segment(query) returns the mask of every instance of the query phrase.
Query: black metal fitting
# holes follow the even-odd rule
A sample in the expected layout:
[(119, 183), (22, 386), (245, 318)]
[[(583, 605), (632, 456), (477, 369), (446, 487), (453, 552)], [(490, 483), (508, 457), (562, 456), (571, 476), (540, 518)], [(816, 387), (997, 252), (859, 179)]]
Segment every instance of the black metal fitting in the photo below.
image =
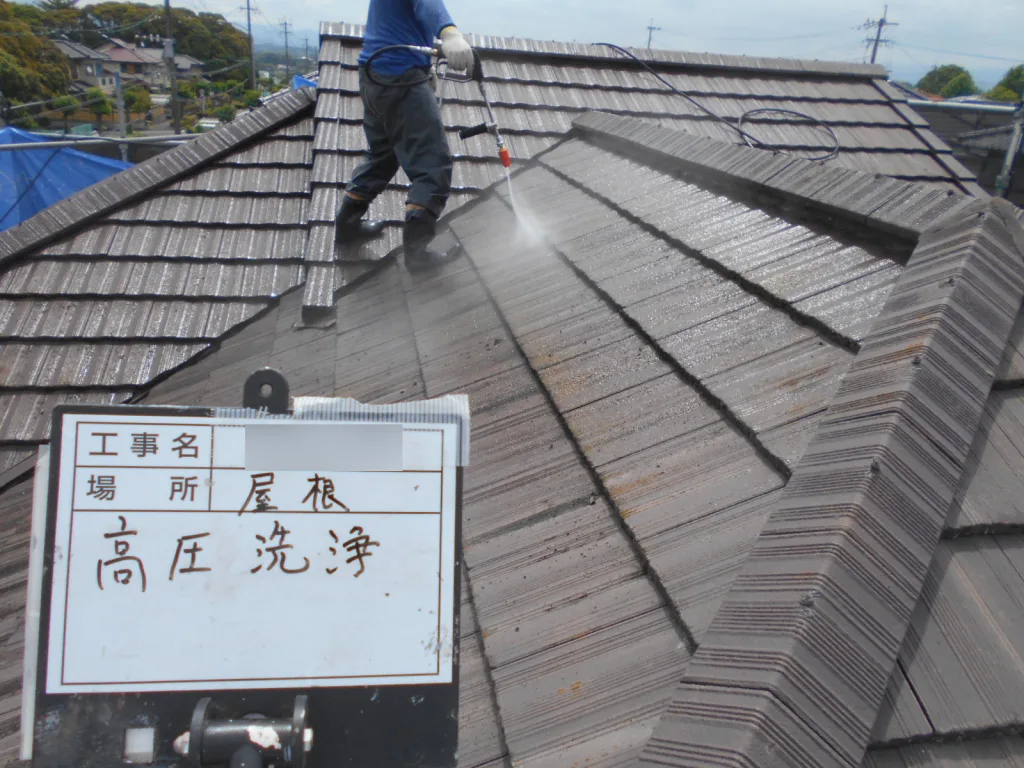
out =
[(270, 414), (289, 414), (290, 390), (286, 378), (277, 370), (266, 368), (251, 374), (244, 384), (243, 397), (243, 407), (256, 410), (266, 409)]
[(233, 768), (260, 768), (269, 763), (286, 768), (305, 768), (306, 754), (312, 747), (312, 732), (306, 729), (308, 696), (300, 695), (295, 698), (292, 717), (271, 719), (259, 714), (248, 715), (242, 718), (212, 719), (214, 709), (212, 699), (203, 697), (194, 708), (188, 739), (186, 757), (196, 768), (211, 768), (215, 766), (229, 766)]

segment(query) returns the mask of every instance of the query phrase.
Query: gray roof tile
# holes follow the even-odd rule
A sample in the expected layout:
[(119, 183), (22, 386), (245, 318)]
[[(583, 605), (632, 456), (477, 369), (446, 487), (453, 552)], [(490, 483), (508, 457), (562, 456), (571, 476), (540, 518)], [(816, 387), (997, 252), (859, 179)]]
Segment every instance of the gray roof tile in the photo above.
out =
[[(628, 764), (637, 755), (673, 683), (685, 666), (686, 656), (676, 632), (663, 611), (656, 610), (642, 616), (571, 641), (526, 659), (493, 671), (499, 707), (502, 712), (510, 751), (525, 762), (587, 763)], [(609, 679), (608, 668), (620, 670)]]
[(552, 518), (499, 535), (466, 549), (467, 562), (472, 572), (477, 613), (482, 630), (486, 633), (489, 662), (498, 668), (552, 648), (572, 638), (580, 637), (658, 609), (660, 601), (650, 583), (642, 577), (638, 560), (603, 502), (592, 504), (585, 500)]
[[(503, 754), (500, 729), (493, 701), (493, 696), (479, 637), (469, 636), (461, 639), (459, 661), (459, 737), (458, 768), (486, 768), (501, 758)], [(464, 624), (467, 611), (465, 605), (462, 612)]]
[(5, 443), (38, 443), (47, 439), (50, 431), (52, 410), (56, 405), (118, 405), (133, 395), (132, 391), (88, 391), (86, 392), (68, 392), (53, 394), (35, 392), (7, 393), (0, 394), (0, 435)]
[(48, 345), (4, 342), (0, 347), (5, 363), (0, 370), (0, 387), (63, 389), (106, 387), (138, 387), (165, 373), (178, 367), (209, 347), (204, 344), (76, 344)]
[(977, 537), (945, 542), (938, 549), (919, 604), (913, 616), (900, 658), (909, 680), (937, 733), (946, 734), (1014, 726), (1024, 720), (1024, 670), (1019, 661), (1024, 648), (1024, 536), (1006, 536), (998, 538)]
[(602, 468), (601, 475), (630, 527), (643, 543), (654, 536), (756, 496), (782, 487), (783, 483), (777, 473), (763, 462), (744, 437), (722, 420), (712, 425), (637, 453)]
[[(711, 690), (719, 691), (737, 713), (731, 753), (746, 756), (752, 742), (771, 738), (780, 713), (777, 700), (809, 728), (793, 741), (794, 755), (760, 755), (759, 764), (836, 766), (860, 763), (886, 694), (902, 641), (923, 588), (931, 601), (925, 579), (971, 440), (976, 431), (1002, 349), (1020, 305), (1024, 284), (997, 274), (1015, 263), (1004, 208), (998, 203), (978, 204), (923, 238), (876, 325), (841, 386), (815, 436), (688, 667), (679, 690), (647, 748), (651, 758), (670, 750), (677, 754), (724, 746), (692, 703)], [(902, 659), (915, 692), (930, 684), (937, 693), (921, 695), (925, 710), (935, 727), (967, 728), (982, 722), (985, 705), (999, 706), (996, 721), (1019, 719), (1020, 695), (1011, 690), (1016, 678), (980, 691), (963, 687), (985, 678), (967, 675), (949, 691), (958, 690), (956, 713), (928, 673), (926, 655)], [(950, 627), (943, 634), (957, 632), (958, 656), (934, 645), (937, 670), (957, 658), (969, 666), (977, 638)], [(771, 692), (771, 699), (757, 702), (741, 691), (756, 688)], [(1017, 621), (1021, 610), (1015, 603), (1006, 621)], [(1019, 594), (1020, 569), (1013, 569)], [(972, 598), (950, 598), (964, 605)]]
[(867, 755), (862, 768), (928, 768), (932, 766), (940, 766), (952, 768), (986, 768), (990, 766), (1002, 766), (1006, 768), (1024, 768), (1024, 739), (1018, 736), (1003, 736), (968, 742), (940, 744), (917, 744), (884, 749), (872, 749)]
[(738, 487), (736, 496), (710, 512), (660, 534), (643, 539), (643, 549), (662, 581), (695, 641), (699, 643), (760, 531), (769, 512), (777, 501), (781, 491), (773, 490), (750, 499), (738, 499), (742, 494)]
[(1024, 474), (1024, 397), (1019, 389), (1002, 392), (993, 392), (967, 461), (959, 489), (949, 514), (947, 526), (954, 531), (972, 530), (976, 531), (997, 530), (1003, 527), (1024, 525), (1024, 500), (1020, 491)]
[(706, 380), (707, 388), (758, 434), (825, 411), (854, 357), (850, 351), (832, 346), (816, 338), (809, 338), (789, 347), (777, 350)]
[[(889, 743), (914, 739), (919, 740), (934, 736), (934, 732), (918, 699), (914, 696), (902, 667), (898, 665), (894, 670), (872, 736), (872, 741), (876, 743)], [(870, 753), (865, 764), (870, 765)]]
[(661, 344), (684, 369), (704, 382), (713, 376), (779, 351), (797, 343), (813, 339), (815, 335), (811, 330), (798, 325), (783, 312), (759, 303), (717, 318), (661, 340)]

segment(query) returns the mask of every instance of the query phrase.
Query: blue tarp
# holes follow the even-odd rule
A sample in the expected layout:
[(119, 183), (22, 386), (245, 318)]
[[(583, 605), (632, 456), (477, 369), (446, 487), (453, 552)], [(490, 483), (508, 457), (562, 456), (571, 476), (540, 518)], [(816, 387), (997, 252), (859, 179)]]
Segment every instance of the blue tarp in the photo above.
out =
[[(89, 154), (78, 150), (62, 148), (55, 149), (0, 151), (0, 231), (15, 226), (53, 204), (122, 170), (129, 168), (132, 164)], [(15, 144), (56, 140), (11, 127), (0, 129), (0, 144)]]
[(299, 75), (294, 75), (292, 83), (292, 90), (297, 90), (303, 87), (311, 86), (316, 87), (317, 83)]

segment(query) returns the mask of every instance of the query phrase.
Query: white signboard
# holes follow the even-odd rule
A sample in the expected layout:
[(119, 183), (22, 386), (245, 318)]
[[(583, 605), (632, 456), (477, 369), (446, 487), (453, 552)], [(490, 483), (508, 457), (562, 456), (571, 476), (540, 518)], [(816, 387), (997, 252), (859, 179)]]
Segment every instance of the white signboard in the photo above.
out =
[(135, 415), (64, 414), (62, 431), (45, 691), (52, 694), (367, 686), (448, 683), (452, 682), (458, 429), (454, 424), (320, 422)]

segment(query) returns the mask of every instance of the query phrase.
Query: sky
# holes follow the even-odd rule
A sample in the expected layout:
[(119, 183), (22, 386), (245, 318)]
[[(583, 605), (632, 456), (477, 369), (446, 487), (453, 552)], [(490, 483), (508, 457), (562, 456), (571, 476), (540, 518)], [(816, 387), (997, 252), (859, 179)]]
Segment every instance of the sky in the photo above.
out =
[[(868, 32), (856, 28), (883, 15), (884, 3), (868, 0), (615, 0), (446, 0), (449, 10), (462, 30), (484, 34), (579, 42), (612, 42), (629, 47), (646, 47), (650, 22), (661, 29), (653, 32), (653, 47), (687, 51), (852, 61), (864, 61)], [(878, 60), (898, 79), (915, 82), (935, 64), (957, 63), (970, 70), (981, 87), (992, 87), (1009, 67), (1024, 61), (1024, 2), (1020, 0), (895, 0), (889, 4), (888, 19), (900, 26), (886, 28), (884, 36), (893, 43), (880, 49)], [(316, 46), (318, 23), (322, 20), (364, 22), (368, 0), (252, 0), (258, 9), (254, 16), (254, 34), (258, 44), (284, 40), (278, 24), (285, 18), (295, 27), (290, 43), (301, 51), (306, 35), (311, 49)], [(235, 23), (246, 23), (243, 0), (171, 0), (173, 5), (220, 13)]]

